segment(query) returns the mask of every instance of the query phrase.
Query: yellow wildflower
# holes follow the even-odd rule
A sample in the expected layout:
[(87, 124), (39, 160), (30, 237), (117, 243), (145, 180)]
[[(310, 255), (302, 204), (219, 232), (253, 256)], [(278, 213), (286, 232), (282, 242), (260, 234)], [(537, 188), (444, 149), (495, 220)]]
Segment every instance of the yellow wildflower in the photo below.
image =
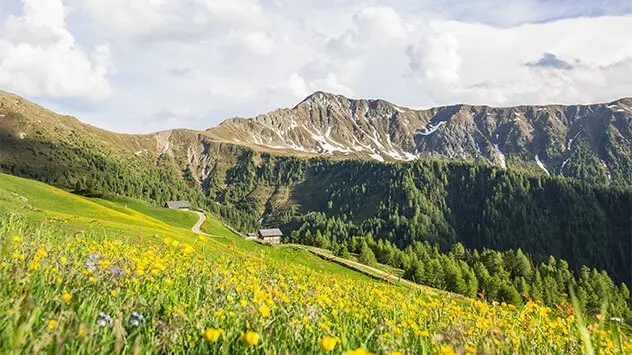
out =
[(241, 338), (244, 343), (251, 346), (257, 344), (259, 340), (259, 336), (256, 332), (252, 331), (248, 331), (243, 334)]
[(424, 331), (417, 331), (415, 334), (419, 336), (425, 337), (429, 336), (429, 332), (426, 330), (422, 330)]
[(53, 329), (57, 326), (58, 322), (55, 320), (50, 320), (48, 323), (48, 327), (49, 329)]
[(72, 295), (65, 291), (64, 290), (62, 297), (63, 300), (68, 303), (72, 299)]
[(222, 337), (225, 333), (224, 330), (220, 328), (218, 329), (211, 328), (206, 330), (203, 334), (204, 339), (207, 341), (212, 342), (217, 342), (219, 339), (221, 335)]
[(324, 336), (319, 342), (319, 346), (321, 350), (326, 351), (332, 351), (335, 347), (339, 340), (339, 338), (335, 337)]
[(262, 317), (267, 318), (269, 318), (271, 314), (270, 308), (267, 306), (263, 305), (258, 309)]
[(195, 249), (191, 246), (187, 244), (185, 244), (183, 249), (182, 250), (185, 254), (189, 254), (189, 255), (194, 253), (195, 251)]

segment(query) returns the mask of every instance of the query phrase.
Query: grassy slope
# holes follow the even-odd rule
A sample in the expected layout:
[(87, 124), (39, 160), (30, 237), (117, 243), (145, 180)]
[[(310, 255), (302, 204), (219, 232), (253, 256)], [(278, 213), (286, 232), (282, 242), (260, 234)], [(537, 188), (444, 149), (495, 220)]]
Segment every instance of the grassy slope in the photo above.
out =
[(227, 238), (216, 239), (218, 242), (231, 247), (251, 253), (261, 255), (278, 261), (299, 264), (321, 271), (325, 270), (333, 273), (358, 277), (367, 278), (360, 274), (349, 269), (336, 264), (324, 261), (316, 256), (299, 248), (283, 247), (277, 247), (260, 244), (252, 241), (246, 240), (227, 229), (224, 225), (212, 216), (207, 213), (207, 219), (200, 229), (204, 232), (213, 235), (226, 235)]
[[(72, 232), (84, 231), (105, 234), (112, 238), (123, 237), (134, 237), (148, 238), (156, 235), (160, 238), (167, 237), (194, 244), (197, 236), (189, 229), (197, 220), (197, 216), (190, 212), (166, 209), (149, 205), (143, 201), (117, 196), (110, 200), (90, 199), (67, 192), (37, 181), (0, 174), (0, 215), (17, 212), (24, 215), (33, 223), (47, 223), (58, 224), (61, 229)], [(225, 236), (225, 238), (211, 238), (209, 245), (213, 247), (212, 252), (219, 253), (223, 252), (227, 246), (277, 260), (304, 265), (319, 271), (325, 271), (367, 279), (365, 276), (335, 264), (329, 263), (303, 250), (271, 247), (245, 240), (238, 236), (209, 215), (201, 230), (213, 235)]]

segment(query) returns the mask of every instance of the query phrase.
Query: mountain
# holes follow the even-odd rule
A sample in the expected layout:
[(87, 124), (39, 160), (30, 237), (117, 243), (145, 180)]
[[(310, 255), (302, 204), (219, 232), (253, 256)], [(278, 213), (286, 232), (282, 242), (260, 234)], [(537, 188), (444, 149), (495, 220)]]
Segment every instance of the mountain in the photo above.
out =
[(606, 104), (564, 106), (558, 105), (497, 108), (485, 106), (458, 105), (420, 110), (406, 108), (381, 100), (354, 100), (338, 95), (316, 92), (291, 109), (280, 109), (251, 119), (234, 118), (204, 132), (215, 139), (248, 146), (254, 149), (272, 150), (282, 154), (317, 155), (335, 158), (365, 158), (380, 161), (409, 161), (419, 158), (431, 158), (490, 163), (501, 167), (578, 178), (593, 182), (625, 184), (632, 180), (632, 99), (623, 99)]
[[(169, 200), (189, 199), (194, 206), (206, 209), (243, 231), (252, 231), (261, 226), (280, 227), (291, 240), (309, 244), (319, 232), (321, 241), (332, 246), (349, 244), (357, 236), (386, 241), (401, 249), (426, 241), (446, 250), (459, 241), (467, 248), (504, 250), (521, 248), (537, 261), (553, 256), (566, 260), (572, 270), (579, 271), (582, 265), (606, 270), (616, 281), (632, 281), (630, 266), (632, 195), (629, 176), (630, 123), (629, 100), (619, 100), (616, 104), (568, 107), (551, 106), (544, 109), (555, 117), (575, 111), (578, 123), (569, 122), (571, 137), (554, 144), (546, 143), (554, 138), (550, 125), (563, 132), (565, 125), (539, 111), (537, 120), (526, 118), (539, 108), (494, 109), (459, 106), (422, 111), (399, 108), (383, 101), (330, 100), (328, 94), (316, 93), (293, 109), (285, 109), (251, 119), (231, 119), (208, 131), (170, 130), (144, 135), (115, 134), (83, 123), (72, 117), (59, 115), (12, 94), (0, 93), (0, 172), (32, 178), (82, 194), (106, 196), (110, 193), (142, 199), (160, 205)], [(477, 137), (480, 147), (497, 133), (509, 170), (482, 156), (464, 154), (472, 149), (467, 137)], [(420, 154), (420, 159), (405, 163), (382, 163), (370, 157), (381, 147), (392, 147), (391, 155)], [(545, 175), (543, 168), (555, 174), (551, 161), (556, 148), (562, 151), (560, 159), (570, 155), (563, 171), (579, 179)], [(359, 113), (359, 124), (337, 113), (350, 105)], [(605, 162), (612, 179), (610, 185), (600, 158)], [(344, 140), (355, 152), (341, 152)], [(466, 113), (486, 109), (485, 117)], [(280, 134), (271, 136), (272, 127), (279, 127)], [(389, 120), (377, 113), (391, 111)], [(270, 146), (260, 144), (268, 134)], [(462, 152), (450, 160), (449, 151)], [(322, 108), (340, 104), (337, 110)], [(495, 130), (482, 129), (494, 123)], [(419, 153), (428, 150), (442, 151), (438, 153)], [(293, 148), (273, 148), (293, 144)]]
[(363, 159), (384, 162), (411, 161), (419, 158), (476, 162), (538, 174), (559, 175), (596, 183), (629, 185), (632, 179), (632, 99), (627, 98), (604, 104), (565, 106), (559, 105), (498, 108), (486, 106), (459, 105), (420, 110), (409, 109), (381, 100), (354, 100), (338, 95), (316, 92), (291, 109), (281, 109), (252, 118), (233, 118), (205, 131), (175, 129), (144, 135), (117, 134), (84, 124), (74, 118), (56, 114), (15, 95), (0, 92), (0, 130), (14, 139), (5, 149), (22, 146), (20, 141), (37, 137), (52, 141), (70, 141), (80, 135), (86, 135), (104, 146), (125, 154), (157, 160), (170, 150), (176, 156), (186, 157), (182, 163), (189, 164), (200, 181), (206, 179), (216, 160), (208, 153), (210, 146), (240, 146), (277, 155), (289, 155), (303, 157), (326, 157), (332, 159)]

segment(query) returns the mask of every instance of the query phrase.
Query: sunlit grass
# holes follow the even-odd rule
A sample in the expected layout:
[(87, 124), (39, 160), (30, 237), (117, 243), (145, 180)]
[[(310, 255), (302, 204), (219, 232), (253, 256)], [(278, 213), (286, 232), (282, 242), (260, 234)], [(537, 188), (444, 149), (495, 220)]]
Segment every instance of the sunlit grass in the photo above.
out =
[(25, 352), (110, 353), (114, 352), (225, 353), (283, 353), (300, 354), (361, 351), (384, 354), (400, 351), (404, 353), (581, 353), (589, 348), (601, 354), (632, 352), (632, 347), (626, 335), (617, 329), (618, 325), (603, 318), (579, 320), (573, 309), (554, 310), (531, 303), (521, 308), (500, 304), (491, 304), (426, 288), (401, 287), (374, 280), (291, 246), (269, 247), (241, 239), (211, 217), (202, 229), (222, 237), (200, 237), (188, 230), (198, 217), (186, 212), (165, 210), (129, 199), (92, 200), (64, 192), (41, 183), (0, 175), (0, 213), (6, 216), (0, 222), (0, 352)]
[(0, 224), (0, 244), (2, 248), (0, 278), (4, 281), (0, 287), (0, 350), (28, 352), (44, 351), (89, 352), (129, 351), (191, 353), (314, 353), (330, 349), (335, 352), (363, 349), (374, 353), (475, 352), (574, 353), (584, 350), (581, 332), (588, 334), (593, 348), (604, 354), (632, 350), (632, 346), (623, 335), (596, 322), (580, 328), (572, 310), (556, 311), (530, 303), (522, 308), (438, 295), (425, 289), (406, 289), (358, 277), (352, 277), (279, 259), (268, 253), (249, 253), (211, 238), (198, 238), (187, 243), (160, 237), (113, 239), (97, 234), (71, 235), (46, 227), (33, 230), (21, 219), (15, 217)]

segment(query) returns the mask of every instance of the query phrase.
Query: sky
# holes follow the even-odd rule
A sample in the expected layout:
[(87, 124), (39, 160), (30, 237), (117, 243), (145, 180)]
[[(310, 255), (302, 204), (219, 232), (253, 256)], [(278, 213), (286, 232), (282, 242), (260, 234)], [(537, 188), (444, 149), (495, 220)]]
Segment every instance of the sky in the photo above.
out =
[(174, 128), (207, 129), (230, 117), (252, 117), (281, 107), (293, 107), (312, 92), (320, 90), (356, 98), (381, 98), (405, 107), (420, 108), (462, 103), (500, 106), (559, 103), (569, 104), (606, 102), (632, 95), (632, 1), (626, 0), (287, 0), (0, 0), (0, 89), (20, 95), (55, 111), (74, 116), (85, 122), (121, 133), (145, 133)]

